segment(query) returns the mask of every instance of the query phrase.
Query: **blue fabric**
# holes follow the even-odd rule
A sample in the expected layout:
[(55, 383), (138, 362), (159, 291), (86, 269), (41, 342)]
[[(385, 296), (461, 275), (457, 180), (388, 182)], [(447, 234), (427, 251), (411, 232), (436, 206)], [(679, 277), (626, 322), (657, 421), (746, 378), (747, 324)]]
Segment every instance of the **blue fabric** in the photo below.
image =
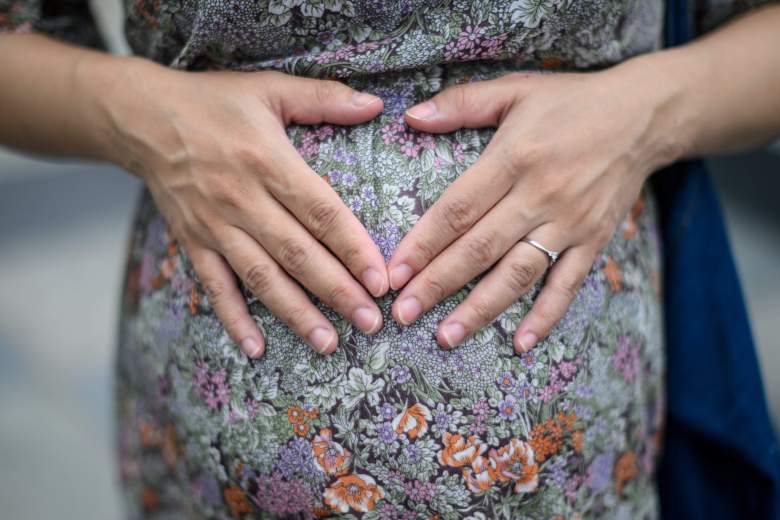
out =
[[(659, 201), (664, 251), (664, 279), (667, 352), (667, 415), (663, 454), (658, 475), (662, 514), (665, 519), (780, 519), (780, 451), (767, 409), (760, 372), (746, 310), (716, 194), (703, 161), (680, 162), (652, 177)], [(667, 46), (680, 45), (692, 36), (688, 1), (672, 0), (667, 3)]]

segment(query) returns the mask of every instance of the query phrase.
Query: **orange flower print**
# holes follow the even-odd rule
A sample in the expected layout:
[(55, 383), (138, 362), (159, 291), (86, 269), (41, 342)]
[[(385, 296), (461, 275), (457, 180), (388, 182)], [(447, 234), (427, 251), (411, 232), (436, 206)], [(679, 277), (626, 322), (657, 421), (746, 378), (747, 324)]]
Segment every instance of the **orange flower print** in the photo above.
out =
[(623, 239), (631, 239), (636, 233), (638, 229), (637, 223), (637, 219), (644, 210), (644, 199), (640, 196), (636, 201), (623, 222)]
[(152, 488), (148, 487), (144, 487), (141, 493), (141, 497), (140, 497), (143, 508), (147, 511), (153, 511), (158, 509), (160, 504), (159, 498), (157, 494)]
[(572, 445), (576, 453), (581, 453), (583, 449), (584, 443), (584, 436), (582, 430), (576, 430), (572, 435)]
[(338, 443), (332, 440), (332, 431), (328, 428), (322, 428), (319, 433), (312, 442), (312, 447), (314, 455), (314, 462), (317, 467), (327, 475), (339, 476), (347, 473), (351, 460), (351, 453)]
[(338, 478), (335, 483), (329, 486), (325, 491), (323, 497), (325, 503), (338, 512), (345, 513), (351, 509), (360, 512), (367, 512), (373, 510), (376, 506), (376, 502), (384, 497), (384, 493), (381, 487), (376, 484), (373, 478), (367, 475), (354, 474), (350, 474)]
[(312, 420), (317, 418), (319, 413), (317, 408), (313, 406), (310, 406), (303, 409), (303, 413), (305, 418), (309, 420)]
[(534, 452), (531, 445), (516, 438), (512, 438), (508, 444), (497, 450), (492, 448), (489, 453), (490, 474), (498, 481), (515, 483), (514, 489), (515, 493), (534, 491), (538, 485), (538, 465), (534, 463)]
[(633, 451), (627, 451), (620, 457), (615, 466), (615, 484), (616, 492), (620, 494), (625, 483), (635, 478), (638, 474), (638, 469), (636, 461), (636, 457)]
[(188, 310), (191, 315), (196, 315), (198, 311), (198, 306), (200, 302), (199, 296), (195, 287), (192, 287), (190, 291), (190, 296), (188, 304)]
[(174, 467), (178, 459), (180, 452), (180, 448), (175, 428), (172, 423), (168, 423), (165, 427), (161, 450), (163, 459), (169, 467)]
[(473, 460), (470, 468), (463, 469), (463, 476), (466, 481), (468, 489), (475, 493), (480, 493), (485, 491), (492, 487), (496, 481), (490, 469), (489, 459), (480, 455)]
[(288, 419), (290, 423), (294, 425), (300, 424), (305, 421), (303, 410), (299, 406), (293, 405), (288, 408)]
[(417, 403), (407, 408), (393, 419), (392, 424), (393, 428), (398, 434), (405, 433), (411, 440), (426, 433), (428, 428), (428, 422), (432, 418), (429, 408), (419, 403)]
[(293, 430), (295, 434), (302, 437), (306, 436), (310, 428), (308, 423), (304, 422), (299, 422), (301, 423), (295, 424), (293, 426)]
[(230, 510), (231, 514), (234, 518), (238, 518), (243, 514), (250, 513), (252, 510), (251, 505), (247, 499), (244, 490), (234, 486), (233, 487), (229, 487), (224, 490), (224, 498)]
[(607, 260), (607, 264), (602, 270), (606, 276), (610, 286), (612, 292), (618, 292), (621, 288), (621, 283), (623, 279), (622, 274), (618, 266), (611, 256)]
[(479, 440), (474, 434), (466, 439), (460, 434), (453, 434), (445, 432), (443, 438), (445, 449), (438, 451), (438, 460), (440, 464), (457, 468), (470, 465), (479, 456), (486, 451), (487, 446), (479, 441)]

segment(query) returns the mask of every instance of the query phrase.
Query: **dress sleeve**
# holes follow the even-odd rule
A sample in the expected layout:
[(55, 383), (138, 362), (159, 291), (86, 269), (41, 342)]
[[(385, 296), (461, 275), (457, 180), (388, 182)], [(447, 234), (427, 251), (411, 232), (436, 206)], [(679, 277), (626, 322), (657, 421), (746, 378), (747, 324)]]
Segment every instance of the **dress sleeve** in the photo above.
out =
[(768, 4), (779, 4), (780, 0), (690, 0), (692, 6), (691, 13), (692, 13), (694, 34), (699, 35), (713, 29), (740, 14), (753, 8)]
[(37, 32), (46, 34), (59, 39), (80, 45), (103, 49), (105, 46), (88, 4), (88, 0), (0, 0), (0, 33), (22, 33)]

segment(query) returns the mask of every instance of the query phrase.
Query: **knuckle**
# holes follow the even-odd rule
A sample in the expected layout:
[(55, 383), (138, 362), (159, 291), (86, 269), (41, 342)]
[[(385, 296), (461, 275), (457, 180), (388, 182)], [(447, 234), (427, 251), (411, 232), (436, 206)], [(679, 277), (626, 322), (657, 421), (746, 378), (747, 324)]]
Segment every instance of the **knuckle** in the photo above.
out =
[(229, 290), (227, 284), (221, 281), (213, 279), (211, 279), (204, 282), (203, 289), (209, 301), (213, 305), (218, 305), (227, 294)]
[(450, 88), (450, 95), (452, 98), (453, 103), (456, 108), (463, 111), (468, 110), (472, 101), (471, 90), (468, 85), (462, 84), (457, 84)]
[(424, 283), (424, 289), (426, 293), (429, 297), (431, 301), (436, 302), (440, 301), (447, 296), (447, 291), (446, 287), (443, 283), (438, 280), (434, 278), (427, 278)]
[(295, 305), (289, 308), (283, 317), (283, 319), (290, 328), (295, 331), (300, 333), (304, 329), (304, 325), (308, 314), (308, 309), (302, 306)]
[(240, 147), (233, 151), (233, 154), (242, 166), (253, 173), (264, 172), (268, 169), (267, 166), (269, 162), (265, 152), (260, 148)]
[(338, 208), (329, 202), (324, 200), (318, 200), (311, 204), (307, 210), (306, 221), (310, 230), (319, 241), (332, 232), (339, 213)]
[(473, 225), (475, 218), (475, 210), (472, 204), (467, 200), (463, 198), (456, 198), (445, 203), (440, 210), (445, 224), (448, 228), (448, 230), (458, 235), (462, 234)]
[(537, 276), (537, 270), (533, 265), (525, 262), (514, 261), (509, 264), (507, 272), (507, 282), (511, 290), (512, 290), (516, 293), (524, 293), (533, 283)]
[(427, 241), (423, 240), (417, 240), (413, 245), (413, 256), (419, 259), (421, 264), (427, 264), (434, 258), (436, 254), (434, 250)]
[(274, 270), (269, 265), (261, 264), (254, 264), (247, 270), (245, 280), (249, 288), (255, 295), (259, 296), (268, 292), (272, 285)]
[(482, 299), (478, 299), (470, 303), (471, 312), (480, 324), (484, 324), (490, 322), (495, 317), (488, 302)]
[(342, 284), (336, 284), (329, 288), (328, 289), (326, 295), (327, 300), (326, 303), (333, 308), (341, 308), (343, 304), (349, 301), (350, 290)]
[(236, 334), (239, 329), (241, 325), (243, 320), (243, 316), (239, 313), (235, 312), (231, 312), (222, 314), (224, 315), (220, 317), (220, 320), (227, 331), (230, 335)]
[(338, 93), (342, 84), (333, 80), (321, 80), (316, 83), (314, 91), (316, 100), (322, 104), (328, 104), (333, 103), (334, 98)]
[(288, 239), (282, 244), (279, 255), (282, 265), (294, 276), (299, 276), (303, 274), (308, 263), (310, 254), (309, 248), (298, 240)]
[(352, 271), (357, 271), (356, 266), (358, 266), (363, 253), (363, 250), (359, 247), (355, 245), (346, 245), (340, 255), (340, 257), (347, 268)]
[(578, 289), (580, 285), (580, 281), (574, 277), (569, 276), (558, 281), (552, 285), (552, 290), (567, 302), (573, 301), (576, 296)]
[(496, 239), (491, 236), (477, 236), (468, 240), (466, 244), (466, 254), (468, 259), (475, 265), (482, 267), (486, 267), (492, 264), (495, 257), (494, 255), (496, 247)]

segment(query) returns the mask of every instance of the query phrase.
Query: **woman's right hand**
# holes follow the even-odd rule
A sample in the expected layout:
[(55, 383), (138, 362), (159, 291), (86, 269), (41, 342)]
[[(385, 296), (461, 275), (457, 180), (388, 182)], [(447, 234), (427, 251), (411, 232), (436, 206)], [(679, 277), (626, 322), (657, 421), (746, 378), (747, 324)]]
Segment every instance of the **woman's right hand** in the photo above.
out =
[(287, 137), (286, 125), (328, 123), (348, 125), (364, 122), (378, 116), (383, 106), (381, 98), (356, 91), (339, 82), (291, 76), (276, 71), (244, 72), (216, 71), (186, 73), (139, 59), (133, 62), (126, 78), (105, 96), (100, 110), (110, 123), (110, 159), (145, 180), (157, 205), (191, 260), (214, 310), (233, 340), (252, 358), (262, 356), (266, 343), (250, 314), (235, 279), (234, 271), (259, 300), (319, 353), (330, 353), (337, 347), (338, 335), (329, 320), (317, 309), (298, 282), (363, 331), (372, 335), (382, 327), (382, 314), (371, 296), (381, 296), (390, 288), (384, 259), (368, 233), (329, 185), (311, 170)]

